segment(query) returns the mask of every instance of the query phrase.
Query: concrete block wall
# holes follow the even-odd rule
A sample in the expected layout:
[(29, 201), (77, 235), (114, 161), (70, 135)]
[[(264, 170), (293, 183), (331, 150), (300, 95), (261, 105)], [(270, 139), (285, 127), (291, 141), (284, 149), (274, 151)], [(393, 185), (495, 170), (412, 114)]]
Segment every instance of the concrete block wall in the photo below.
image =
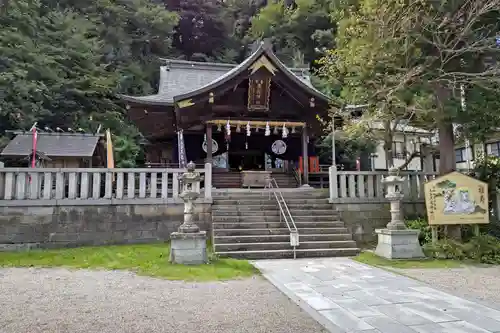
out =
[[(171, 233), (175, 231), (182, 222), (184, 205), (180, 203), (162, 205), (152, 204), (83, 205), (29, 206), (27, 201), (27, 206), (0, 206), (0, 250), (13, 250), (27, 248), (47, 248), (70, 247), (88, 245), (120, 244), (165, 241), (169, 240)], [(195, 216), (196, 222), (202, 230), (211, 231), (211, 203), (198, 203), (195, 208)]]

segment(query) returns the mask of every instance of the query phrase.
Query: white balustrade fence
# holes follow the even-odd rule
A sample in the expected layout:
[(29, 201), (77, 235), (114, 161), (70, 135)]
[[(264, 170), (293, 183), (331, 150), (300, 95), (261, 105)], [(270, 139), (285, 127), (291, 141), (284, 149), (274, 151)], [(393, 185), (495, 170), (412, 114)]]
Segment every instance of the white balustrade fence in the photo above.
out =
[[(150, 168), (110, 169), (88, 168), (0, 168), (0, 200), (90, 200), (161, 199), (178, 199), (181, 188), (179, 176), (187, 170), (176, 168), (157, 169)], [(206, 164), (204, 168), (195, 170), (203, 176), (200, 186), (197, 190), (201, 192), (201, 198), (211, 199), (212, 180), (211, 169), (211, 164)]]
[[(329, 181), (330, 199), (333, 201), (359, 201), (375, 199), (384, 200), (386, 195), (385, 187), (382, 182), (383, 177), (388, 176), (388, 172), (373, 171), (336, 171), (330, 166), (329, 173)], [(425, 200), (424, 187), (424, 183), (435, 178), (439, 173), (403, 171), (399, 175), (406, 178), (403, 187), (403, 192), (405, 196), (405, 200)]]

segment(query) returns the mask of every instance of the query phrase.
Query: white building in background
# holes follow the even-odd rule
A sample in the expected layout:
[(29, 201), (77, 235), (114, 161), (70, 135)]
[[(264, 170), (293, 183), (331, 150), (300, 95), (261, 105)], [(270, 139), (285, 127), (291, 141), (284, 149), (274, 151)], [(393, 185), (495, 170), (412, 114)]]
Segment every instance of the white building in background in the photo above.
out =
[[(405, 169), (409, 171), (437, 171), (439, 168), (439, 154), (436, 154), (438, 142), (438, 138), (437, 133), (414, 127), (402, 124), (398, 126), (393, 139), (393, 160), (396, 167), (403, 165), (406, 160), (405, 156), (409, 156), (412, 152), (417, 151), (422, 152), (421, 156), (414, 158)], [(475, 143), (467, 147), (463, 144), (456, 145), (455, 154), (456, 166), (457, 170), (466, 170), (474, 168), (474, 163), (477, 157), (487, 155), (500, 157), (500, 130), (497, 135), (493, 135), (484, 143)], [(387, 170), (387, 165), (383, 146), (384, 142), (381, 140), (372, 159), (372, 170)], [(382, 123), (374, 123), (370, 126), (375, 130), (380, 130), (382, 135), (383, 129)]]
[[(392, 150), (394, 166), (399, 167), (403, 165), (407, 161), (407, 157), (416, 152), (422, 153), (413, 159), (404, 169), (410, 171), (432, 171), (437, 170), (439, 161), (435, 159), (432, 147), (436, 141), (436, 133), (411, 126), (402, 123), (397, 126), (393, 135)], [(372, 170), (388, 170), (386, 154), (384, 148), (384, 141), (381, 139), (374, 153), (371, 158), (371, 166)], [(373, 131), (381, 132), (376, 136), (381, 138), (385, 130), (383, 124), (380, 122), (373, 122), (369, 125)]]
[(470, 168), (474, 168), (474, 163), (479, 155), (480, 156), (488, 155), (500, 157), (500, 133), (493, 135), (484, 143), (480, 143), (472, 144), (468, 147), (465, 146), (465, 144), (458, 145), (455, 149), (455, 158), (457, 165), (457, 169), (462, 170), (466, 170)]

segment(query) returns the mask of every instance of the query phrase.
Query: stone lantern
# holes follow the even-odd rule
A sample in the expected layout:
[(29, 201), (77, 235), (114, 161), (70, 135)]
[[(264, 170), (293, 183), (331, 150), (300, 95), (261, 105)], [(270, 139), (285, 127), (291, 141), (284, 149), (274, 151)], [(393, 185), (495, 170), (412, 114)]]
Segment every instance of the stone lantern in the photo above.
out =
[(403, 188), (403, 184), (406, 178), (398, 176), (398, 168), (390, 168), (389, 175), (382, 180), (382, 184), (386, 186), (387, 190), (386, 198), (390, 204), (391, 219), (384, 229), (377, 229), (376, 232), (378, 236), (378, 244), (375, 252), (377, 255), (391, 259), (399, 259), (420, 258), (424, 257), (418, 238), (420, 231), (407, 229), (402, 218), (401, 204), (404, 197)]
[(183, 223), (179, 228), (179, 232), (190, 233), (194, 233), (199, 231), (199, 227), (193, 223), (193, 216), (195, 204), (195, 200), (199, 197), (200, 193), (197, 192), (196, 188), (200, 188), (196, 186), (201, 180), (201, 175), (197, 172), (195, 172), (195, 164), (191, 162), (187, 164), (187, 171), (181, 175), (179, 179), (181, 186), (181, 190), (179, 196), (184, 202), (184, 219)]
[(178, 232), (171, 233), (171, 244), (170, 261), (175, 263), (184, 264), (202, 264), (207, 262), (206, 243), (206, 231), (200, 231), (198, 226), (194, 223), (194, 215), (195, 201), (201, 194), (196, 190), (200, 188), (199, 183), (201, 179), (201, 175), (195, 171), (195, 164), (191, 162), (187, 164), (187, 172), (183, 173), (179, 178), (181, 185), (181, 192), (179, 196), (184, 202), (184, 213), (183, 224), (179, 227)]

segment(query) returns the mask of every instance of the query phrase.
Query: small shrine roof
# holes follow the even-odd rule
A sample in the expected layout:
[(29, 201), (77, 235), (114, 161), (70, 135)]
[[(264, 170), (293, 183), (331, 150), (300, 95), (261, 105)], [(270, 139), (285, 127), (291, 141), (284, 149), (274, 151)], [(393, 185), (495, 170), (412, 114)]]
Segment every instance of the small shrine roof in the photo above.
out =
[[(91, 157), (95, 150), (97, 144), (102, 135), (96, 134), (74, 133), (42, 132), (37, 132), (37, 151), (47, 156), (70, 157)], [(33, 150), (33, 133), (20, 131), (13, 134), (17, 134), (7, 145), (2, 151), (0, 155), (4, 157), (26, 156), (32, 154)]]
[(274, 54), (267, 45), (261, 44), (258, 49), (244, 61), (238, 65), (236, 64), (200, 62), (170, 59), (163, 59), (166, 64), (160, 67), (160, 76), (159, 89), (157, 94), (145, 96), (138, 96), (120, 95), (121, 99), (134, 103), (152, 105), (173, 105), (175, 101), (206, 91), (225, 82), (244, 71), (264, 53), (268, 56), (283, 73), (301, 86), (314, 96), (324, 99), (329, 98), (314, 88), (310, 80), (309, 68), (287, 68)]

